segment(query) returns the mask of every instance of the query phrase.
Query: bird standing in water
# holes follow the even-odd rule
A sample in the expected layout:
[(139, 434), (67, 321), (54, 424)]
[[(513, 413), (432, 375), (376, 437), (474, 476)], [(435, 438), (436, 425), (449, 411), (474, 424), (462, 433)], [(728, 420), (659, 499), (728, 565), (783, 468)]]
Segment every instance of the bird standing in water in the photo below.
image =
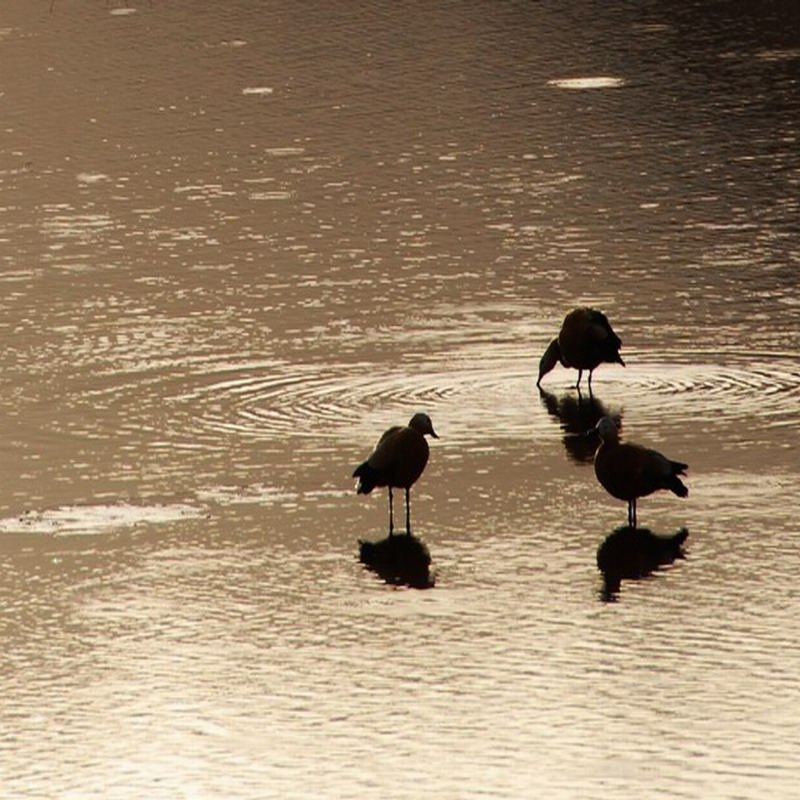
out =
[(617, 363), (626, 366), (619, 352), (622, 342), (612, 328), (607, 318), (602, 312), (586, 307), (579, 307), (569, 312), (564, 319), (558, 336), (551, 341), (540, 361), (537, 387), (541, 386), (542, 378), (559, 363), (568, 368), (578, 369), (578, 378), (576, 386), (579, 392), (583, 370), (589, 370), (588, 386), (590, 395), (592, 390), (591, 383), (593, 370), (602, 363)]
[(595, 455), (594, 466), (597, 479), (610, 495), (618, 499), (628, 501), (628, 526), (635, 529), (637, 523), (636, 500), (660, 490), (668, 490), (680, 497), (686, 497), (689, 491), (678, 476), (687, 474), (688, 464), (670, 460), (657, 451), (634, 444), (622, 444), (619, 439), (619, 429), (614, 419), (605, 415), (598, 421), (595, 430), (600, 437), (601, 443)]
[(411, 535), (410, 516), (410, 488), (423, 473), (429, 457), (429, 446), (424, 436), (428, 435), (438, 439), (429, 416), (424, 413), (416, 413), (406, 426), (394, 426), (384, 432), (372, 452), (364, 462), (355, 469), (352, 477), (358, 477), (357, 494), (368, 494), (376, 487), (388, 487), (389, 507), (389, 535), (394, 534), (393, 507), (393, 488), (402, 488), (405, 492), (406, 518), (406, 533)]

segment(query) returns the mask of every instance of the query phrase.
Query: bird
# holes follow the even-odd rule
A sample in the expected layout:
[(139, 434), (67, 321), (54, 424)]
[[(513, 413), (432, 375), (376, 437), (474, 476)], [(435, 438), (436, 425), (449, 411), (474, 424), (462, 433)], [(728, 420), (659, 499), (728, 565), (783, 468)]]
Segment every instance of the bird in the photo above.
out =
[(619, 352), (622, 342), (612, 328), (606, 316), (600, 311), (587, 307), (578, 307), (569, 312), (564, 319), (558, 336), (551, 341), (540, 360), (537, 387), (541, 388), (541, 379), (559, 363), (568, 368), (578, 369), (578, 378), (576, 386), (579, 392), (583, 370), (589, 370), (588, 386), (590, 395), (592, 390), (591, 384), (593, 370), (602, 363), (617, 363), (626, 366)]
[(429, 457), (429, 447), (425, 435), (438, 439), (429, 416), (425, 412), (414, 413), (407, 426), (393, 426), (384, 432), (375, 447), (366, 460), (355, 469), (352, 476), (359, 478), (356, 490), (358, 494), (368, 494), (376, 487), (388, 487), (389, 509), (389, 536), (394, 534), (393, 503), (393, 488), (402, 488), (405, 492), (406, 518), (406, 534), (411, 535), (410, 514), (410, 489), (424, 471)]
[(602, 441), (595, 454), (594, 467), (596, 476), (600, 484), (614, 497), (628, 502), (628, 527), (636, 529), (637, 522), (636, 500), (660, 490), (668, 490), (682, 498), (688, 496), (688, 489), (678, 476), (686, 474), (687, 464), (669, 459), (657, 451), (632, 443), (621, 443), (618, 425), (612, 417), (604, 416), (597, 423), (594, 429)]

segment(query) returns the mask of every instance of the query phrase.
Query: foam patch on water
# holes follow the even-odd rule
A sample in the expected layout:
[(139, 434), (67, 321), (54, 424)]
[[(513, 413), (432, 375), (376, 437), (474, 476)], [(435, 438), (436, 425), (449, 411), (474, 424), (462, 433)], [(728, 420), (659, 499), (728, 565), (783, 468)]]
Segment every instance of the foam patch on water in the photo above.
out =
[(108, 175), (103, 173), (98, 173), (80, 172), (76, 177), (78, 182), (82, 184), (94, 184), (108, 181), (110, 179)]
[(0, 533), (16, 533), (89, 535), (102, 534), (146, 524), (162, 524), (201, 516), (201, 509), (186, 504), (143, 506), (122, 503), (124, 504), (104, 504), (84, 506), (63, 506), (53, 509), (27, 512), (19, 516), (0, 519)]
[(573, 90), (601, 89), (608, 88), (618, 88), (626, 85), (623, 78), (611, 76), (593, 76), (589, 77), (582, 77), (558, 79), (553, 79), (548, 81), (548, 85), (558, 88)]
[(276, 147), (266, 148), (263, 152), (267, 155), (276, 157), (289, 156), (296, 156), (305, 154), (305, 148), (296, 146), (285, 146), (283, 147)]
[(198, 497), (201, 501), (223, 506), (251, 504), (268, 505), (295, 505), (298, 501), (299, 497), (298, 493), (263, 484), (254, 484), (247, 486), (229, 486), (224, 485), (204, 488), (198, 491)]
[(260, 192), (252, 192), (249, 194), (249, 198), (254, 201), (265, 200), (263, 201), (279, 200), (277, 201), (288, 200), (292, 198), (292, 193), (288, 191), (264, 191)]
[(267, 96), (272, 94), (274, 90), (270, 87), (261, 86), (259, 87), (246, 87), (242, 89), (242, 94), (244, 95)]

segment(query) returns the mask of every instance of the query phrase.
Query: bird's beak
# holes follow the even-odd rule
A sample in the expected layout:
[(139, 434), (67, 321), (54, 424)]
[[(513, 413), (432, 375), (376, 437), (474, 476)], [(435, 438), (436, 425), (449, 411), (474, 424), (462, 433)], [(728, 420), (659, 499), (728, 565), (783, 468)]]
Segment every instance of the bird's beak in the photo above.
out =
[(438, 439), (439, 437), (432, 428), (431, 429), (430, 433), (433, 438)]

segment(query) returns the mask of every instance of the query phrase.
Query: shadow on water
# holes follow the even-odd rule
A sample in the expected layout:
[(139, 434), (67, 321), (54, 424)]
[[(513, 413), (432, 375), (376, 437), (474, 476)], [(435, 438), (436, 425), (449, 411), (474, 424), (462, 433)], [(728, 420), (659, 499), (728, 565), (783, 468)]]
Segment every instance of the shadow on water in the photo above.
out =
[(587, 432), (594, 427), (600, 418), (608, 416), (622, 417), (622, 409), (611, 409), (593, 395), (566, 393), (559, 397), (540, 388), (540, 396), (542, 403), (549, 415), (557, 421), (564, 432), (563, 443), (569, 458), (578, 463), (591, 463), (600, 440), (595, 436), (588, 436)]
[(421, 589), (434, 587), (435, 578), (431, 570), (431, 557), (427, 545), (420, 539), (412, 534), (395, 534), (374, 542), (359, 539), (359, 560), (387, 583), (395, 585)]
[(597, 565), (603, 576), (603, 585), (600, 598), (606, 601), (614, 601), (621, 588), (622, 580), (640, 579), (649, 576), (658, 569), (685, 557), (683, 546), (688, 536), (688, 530), (683, 528), (671, 535), (658, 535), (647, 529), (624, 526), (617, 529), (607, 536), (599, 546), (597, 552)]

